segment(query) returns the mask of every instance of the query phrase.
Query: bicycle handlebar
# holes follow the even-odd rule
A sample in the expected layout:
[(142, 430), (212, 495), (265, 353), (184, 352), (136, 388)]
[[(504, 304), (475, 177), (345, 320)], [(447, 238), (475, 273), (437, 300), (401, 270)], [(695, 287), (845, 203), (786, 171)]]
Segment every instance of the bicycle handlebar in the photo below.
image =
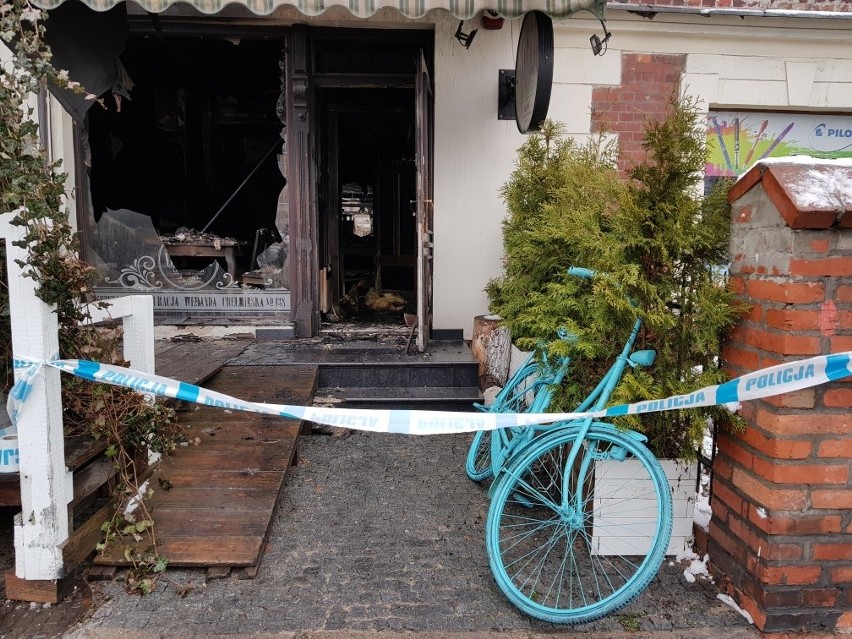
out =
[(579, 277), (585, 279), (592, 279), (596, 275), (596, 271), (587, 268), (579, 267), (575, 267), (573, 266), (568, 268), (567, 273), (572, 276)]
[[(567, 274), (573, 276), (585, 279), (593, 279), (597, 275), (597, 271), (588, 268), (571, 266), (567, 270)], [(631, 306), (636, 307), (635, 302), (631, 298), (627, 297), (627, 300)]]

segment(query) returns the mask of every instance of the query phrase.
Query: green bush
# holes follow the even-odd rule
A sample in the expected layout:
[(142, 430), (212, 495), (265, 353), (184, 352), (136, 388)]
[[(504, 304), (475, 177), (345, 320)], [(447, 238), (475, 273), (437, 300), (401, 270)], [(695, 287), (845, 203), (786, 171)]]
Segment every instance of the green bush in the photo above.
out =
[[(502, 191), (509, 212), (503, 228), (505, 259), (503, 276), (488, 283), (491, 311), (500, 315), (520, 347), (528, 347), (540, 339), (550, 340), (550, 353), (573, 356), (570, 376), (558, 393), (552, 409), (570, 410), (595, 386), (622, 348), (637, 315), (645, 322), (636, 348), (654, 348), (659, 355), (653, 368), (629, 370), (614, 394), (611, 404), (661, 398), (725, 381), (717, 362), (723, 337), (744, 311), (724, 283), (730, 224), (725, 183), (704, 196), (700, 195), (706, 151), (696, 103), (686, 99), (671, 102), (666, 120), (647, 122), (644, 137), (645, 159), (631, 170), (627, 181), (615, 170), (612, 151), (597, 141), (582, 147), (562, 138), (560, 125), (548, 123), (519, 149), (516, 168)], [(731, 420), (726, 410), (716, 408), (677, 411), (619, 418), (620, 423), (644, 431), (654, 452), (661, 457), (692, 458), (708, 417)], [(571, 265), (592, 268), (601, 274), (590, 283), (565, 274)], [(563, 325), (578, 337), (573, 345), (555, 339), (555, 330)]]

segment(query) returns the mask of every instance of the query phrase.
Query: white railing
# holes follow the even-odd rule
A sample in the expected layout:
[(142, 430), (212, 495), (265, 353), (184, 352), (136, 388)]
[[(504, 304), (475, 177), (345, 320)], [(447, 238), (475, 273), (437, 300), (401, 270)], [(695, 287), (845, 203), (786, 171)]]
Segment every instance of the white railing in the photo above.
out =
[[(67, 507), (73, 498), (73, 474), (66, 469), (61, 398), (60, 373), (56, 368), (45, 366), (30, 381), (31, 388), (17, 419), (20, 466), (19, 470), (22, 511), (14, 519), (15, 577), (28, 580), (54, 580), (65, 576), (62, 547), (72, 531)], [(11, 322), (13, 357), (44, 363), (58, 356), (58, 320), (53, 308), (37, 297), (35, 280), (24, 276), (18, 261), (26, 262), (28, 250), (14, 245), (24, 234), (23, 227), (10, 225), (13, 213), (0, 214), (0, 239), (5, 240)], [(137, 370), (154, 373), (153, 302), (151, 296), (132, 296), (112, 300), (106, 309), (91, 309), (94, 322), (107, 318), (122, 319), (124, 328), (124, 357)]]
[(123, 326), (123, 355), (125, 360), (129, 362), (131, 368), (144, 372), (153, 374), (155, 370), (153, 311), (153, 297), (149, 295), (133, 295), (109, 299), (109, 306), (105, 308), (99, 308), (95, 305), (89, 305), (88, 310), (93, 322), (98, 322), (111, 319), (116, 320), (121, 319)]

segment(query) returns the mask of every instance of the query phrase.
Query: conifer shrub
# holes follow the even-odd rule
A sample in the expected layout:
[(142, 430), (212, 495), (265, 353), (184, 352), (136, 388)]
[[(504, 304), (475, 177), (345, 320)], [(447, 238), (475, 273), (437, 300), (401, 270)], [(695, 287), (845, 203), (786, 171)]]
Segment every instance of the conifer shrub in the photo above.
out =
[[(694, 99), (671, 100), (665, 121), (647, 121), (644, 133), (645, 159), (631, 170), (626, 181), (616, 171), (613, 150), (597, 140), (582, 147), (561, 137), (561, 126), (549, 122), (519, 148), (515, 171), (501, 191), (509, 211), (503, 226), (505, 259), (503, 275), (487, 284), (491, 312), (500, 314), (519, 348), (529, 347), (544, 338), (551, 354), (572, 356), (571, 372), (550, 408), (570, 411), (593, 389), (624, 346), (636, 316), (644, 321), (636, 348), (657, 350), (657, 362), (649, 369), (628, 369), (609, 404), (661, 398), (725, 381), (718, 362), (722, 339), (744, 310), (725, 285), (730, 219), (724, 182), (702, 196), (702, 171), (706, 157), (705, 138)], [(644, 432), (654, 453), (660, 457), (693, 458), (708, 417), (731, 424), (734, 418), (722, 408), (675, 411), (619, 418), (618, 423)], [(584, 266), (600, 273), (591, 282), (566, 275), (569, 266)], [(557, 327), (566, 327), (577, 339), (568, 342), (554, 338)]]

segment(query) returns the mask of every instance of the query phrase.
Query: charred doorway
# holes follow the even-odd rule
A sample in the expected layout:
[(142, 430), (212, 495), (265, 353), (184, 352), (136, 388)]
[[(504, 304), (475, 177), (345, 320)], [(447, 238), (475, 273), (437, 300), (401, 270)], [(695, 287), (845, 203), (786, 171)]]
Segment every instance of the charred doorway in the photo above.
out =
[[(418, 260), (423, 237), (421, 222), (424, 200), (431, 202), (431, 183), (423, 168), (431, 165), (431, 134), (419, 96), (424, 59), (432, 59), (433, 31), (416, 29), (402, 31), (335, 29), (308, 29), (305, 37), (306, 81), (312, 95), (308, 115), (316, 165), (316, 237), (319, 274), (317, 308), (326, 318), (402, 325), (406, 313), (410, 322), (423, 307), (423, 271)], [(300, 68), (297, 37), (292, 45), (294, 69)]]
[(289, 213), (283, 192), (286, 183), (280, 167), (282, 148), (282, 82), (283, 36), (258, 38), (161, 31), (149, 34), (135, 33), (132, 28), (120, 61), (126, 85), (123, 94), (106, 93), (101, 108), (90, 108), (88, 116), (90, 206), (88, 219), (82, 223), (86, 253), (102, 277), (96, 291), (106, 298), (139, 291), (155, 294), (155, 307), (161, 319), (177, 321), (216, 317), (227, 322), (240, 318), (286, 319), (289, 308)]
[(340, 319), (401, 322), (403, 312), (414, 313), (416, 306), (416, 267), (415, 168), (414, 89), (326, 89), (318, 92), (324, 147), (322, 174), (325, 178), (322, 216), (328, 299), (323, 301), (327, 311)]

